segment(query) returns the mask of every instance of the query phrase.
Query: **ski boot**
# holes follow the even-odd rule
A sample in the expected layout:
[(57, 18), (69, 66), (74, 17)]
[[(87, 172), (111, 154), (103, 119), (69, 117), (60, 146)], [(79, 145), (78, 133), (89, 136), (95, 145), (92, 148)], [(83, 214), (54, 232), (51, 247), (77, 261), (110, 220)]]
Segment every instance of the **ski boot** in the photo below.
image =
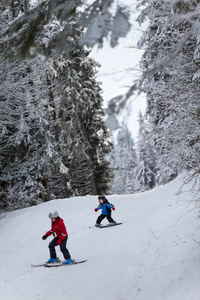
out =
[(60, 262), (60, 259), (59, 258), (55, 258), (54, 260), (54, 258), (50, 258), (47, 262), (48, 263), (53, 263)]
[(70, 258), (68, 259), (67, 259), (62, 263), (65, 264), (72, 264), (73, 262), (74, 261)]
[(114, 222), (109, 222), (110, 227), (111, 226), (116, 224), (115, 220)]

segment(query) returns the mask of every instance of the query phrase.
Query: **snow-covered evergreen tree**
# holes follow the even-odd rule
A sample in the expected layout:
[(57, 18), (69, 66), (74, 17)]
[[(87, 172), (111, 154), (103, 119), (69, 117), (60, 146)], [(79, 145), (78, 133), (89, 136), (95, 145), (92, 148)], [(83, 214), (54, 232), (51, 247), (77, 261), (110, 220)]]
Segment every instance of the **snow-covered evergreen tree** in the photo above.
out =
[(157, 175), (156, 179), (158, 183), (164, 183), (174, 178), (181, 170), (191, 168), (195, 170), (199, 165), (199, 161), (197, 158), (199, 155), (199, 118), (198, 114), (199, 110), (199, 41), (199, 22), (197, 17), (200, 1), (167, 1), (163, 0), (159, 1), (138, 1), (145, 7), (138, 20), (142, 22), (146, 16), (149, 20), (149, 26), (142, 39), (140, 45), (145, 46), (145, 49), (141, 65), (143, 70), (142, 85), (142, 89), (146, 92), (147, 98), (147, 111), (149, 126), (156, 150), (159, 155), (157, 158)]
[[(82, 30), (74, 24), (68, 24), (68, 31), (66, 35), (54, 33), (60, 30), (57, 22), (52, 22), (51, 28), (46, 28), (46, 36), (40, 37), (40, 44), (47, 43), (49, 38), (54, 42), (54, 49), (48, 49), (48, 61), (45, 57), (46, 51), (33, 59), (19, 62), (2, 63), (0, 71), (1, 80), (0, 97), (1, 104), (0, 115), (2, 121), (0, 127), (1, 136), (0, 173), (1, 184), (0, 204), (2, 209), (12, 209), (31, 205), (54, 198), (68, 197), (72, 195), (78, 195), (106, 193), (108, 189), (108, 185), (112, 175), (106, 156), (111, 150), (112, 146), (109, 140), (110, 133), (104, 125), (104, 112), (102, 106), (103, 102), (101, 88), (95, 77), (97, 64), (89, 56), (89, 51), (78, 45)], [(61, 55), (57, 49), (55, 38), (66, 39), (66, 51)]]
[(17, 208), (31, 205), (43, 201), (49, 200), (48, 190), (46, 185), (46, 181), (50, 175), (53, 167), (57, 160), (57, 154), (54, 148), (53, 138), (49, 129), (49, 125), (51, 120), (48, 104), (43, 96), (45, 95), (37, 84), (30, 79), (35, 75), (31, 69), (31, 62), (22, 64), (12, 63), (2, 65), (4, 72), (0, 72), (1, 80), (0, 88), (1, 94), (0, 100), (1, 102), (1, 108), (0, 112), (1, 118), (1, 156), (0, 154), (1, 168), (0, 176), (1, 180), (1, 199), (2, 203), (7, 202), (7, 208)]
[[(0, 115), (1, 121), (0, 126), (1, 138), (0, 143), (1, 147), (0, 158), (0, 206), (4, 209), (12, 209), (32, 205), (41, 201), (45, 201), (50, 199), (49, 193), (46, 183), (57, 160), (57, 154), (54, 148), (54, 144), (51, 131), (49, 129), (51, 121), (51, 114), (47, 100), (45, 87), (39, 86), (39, 76), (36, 70), (41, 63), (39, 59), (31, 60), (20, 62), (1, 63), (0, 68), (0, 101), (1, 105), (0, 110)], [(5, 9), (1, 5), (1, 23), (2, 27), (6, 26), (6, 23), (16, 17), (20, 12), (20, 7), (18, 2), (11, 1), (9, 9)]]
[(56, 60), (52, 55), (52, 65), (56, 75), (53, 80), (55, 97), (56, 117), (57, 130), (59, 131), (59, 141), (61, 158), (64, 165), (69, 169), (69, 173), (67, 174), (68, 186), (70, 186), (70, 194), (76, 195), (95, 194), (99, 194), (106, 193), (112, 175), (109, 167), (109, 163), (105, 158), (112, 148), (109, 138), (110, 134), (108, 130), (104, 125), (104, 116), (102, 92), (100, 84), (96, 80), (96, 70), (98, 65), (94, 60), (89, 57), (90, 51), (79, 46), (78, 42), (82, 34), (82, 30), (74, 25), (68, 27), (68, 32), (65, 38), (67, 46), (67, 50), (65, 54), (56, 56)]
[[(14, 58), (16, 59), (33, 56), (37, 53), (41, 53), (43, 45), (39, 43), (40, 37), (46, 33), (46, 27), (51, 26), (53, 19), (56, 19), (60, 27), (60, 31), (64, 36), (68, 29), (68, 23), (73, 22), (85, 28), (83, 35), (79, 42), (82, 46), (85, 45), (92, 48), (96, 43), (101, 47), (103, 43), (103, 39), (109, 36), (110, 38), (110, 45), (113, 47), (117, 45), (119, 37), (124, 37), (131, 28), (129, 20), (129, 12), (126, 6), (115, 0), (99, 0), (88, 3), (83, 0), (48, 0), (42, 1), (22, 0), (12, 1), (1, 1), (2, 10), (6, 11), (8, 7), (14, 10), (12, 23), (7, 23), (8, 27), (0, 32), (0, 53), (4, 59), (16, 57)], [(62, 39), (57, 38), (57, 45), (60, 55), (65, 48), (65, 44)], [(48, 45), (45, 45), (45, 48), (51, 49), (55, 46), (49, 41)]]
[(112, 183), (111, 190), (112, 194), (130, 194), (135, 192), (135, 170), (137, 161), (135, 148), (134, 141), (129, 130), (126, 125), (123, 125), (121, 129), (119, 130), (113, 152), (111, 153), (110, 158), (111, 164), (114, 170), (114, 179)]
[(156, 162), (155, 145), (153, 145), (154, 142), (152, 138), (151, 133), (148, 128), (144, 118), (141, 112), (140, 111), (139, 118), (139, 131), (138, 135), (137, 152), (138, 159), (137, 164), (136, 174), (135, 176), (137, 184), (137, 191), (143, 191), (151, 189), (155, 186), (156, 166)]

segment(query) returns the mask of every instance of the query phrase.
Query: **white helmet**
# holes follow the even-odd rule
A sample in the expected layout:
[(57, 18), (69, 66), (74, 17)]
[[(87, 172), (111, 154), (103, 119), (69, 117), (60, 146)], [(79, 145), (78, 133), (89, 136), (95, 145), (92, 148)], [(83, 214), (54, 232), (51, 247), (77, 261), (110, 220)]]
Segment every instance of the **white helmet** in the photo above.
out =
[(57, 218), (59, 216), (57, 211), (54, 211), (49, 213), (49, 218)]

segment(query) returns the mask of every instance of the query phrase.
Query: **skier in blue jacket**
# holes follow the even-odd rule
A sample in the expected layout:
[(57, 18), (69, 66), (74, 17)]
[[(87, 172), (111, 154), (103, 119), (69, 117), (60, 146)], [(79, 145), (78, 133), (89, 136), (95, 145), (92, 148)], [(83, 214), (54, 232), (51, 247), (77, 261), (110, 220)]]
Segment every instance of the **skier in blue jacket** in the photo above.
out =
[(99, 227), (101, 222), (104, 218), (107, 218), (110, 224), (111, 225), (117, 223), (112, 219), (111, 214), (111, 208), (114, 212), (115, 208), (114, 205), (110, 204), (106, 198), (104, 197), (106, 196), (100, 196), (98, 197), (99, 201), (99, 206), (93, 210), (96, 212), (101, 209), (102, 210), (102, 214), (98, 217), (95, 226), (98, 227)]

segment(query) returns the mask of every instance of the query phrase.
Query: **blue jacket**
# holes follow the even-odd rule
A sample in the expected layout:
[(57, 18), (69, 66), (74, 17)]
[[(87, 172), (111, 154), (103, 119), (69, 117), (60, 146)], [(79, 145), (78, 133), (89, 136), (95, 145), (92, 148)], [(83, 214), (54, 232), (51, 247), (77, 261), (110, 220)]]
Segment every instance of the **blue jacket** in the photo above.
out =
[(112, 204), (108, 203), (104, 203), (100, 204), (97, 208), (98, 210), (102, 209), (102, 215), (108, 215), (108, 212), (106, 208), (107, 207), (111, 209), (113, 206)]

